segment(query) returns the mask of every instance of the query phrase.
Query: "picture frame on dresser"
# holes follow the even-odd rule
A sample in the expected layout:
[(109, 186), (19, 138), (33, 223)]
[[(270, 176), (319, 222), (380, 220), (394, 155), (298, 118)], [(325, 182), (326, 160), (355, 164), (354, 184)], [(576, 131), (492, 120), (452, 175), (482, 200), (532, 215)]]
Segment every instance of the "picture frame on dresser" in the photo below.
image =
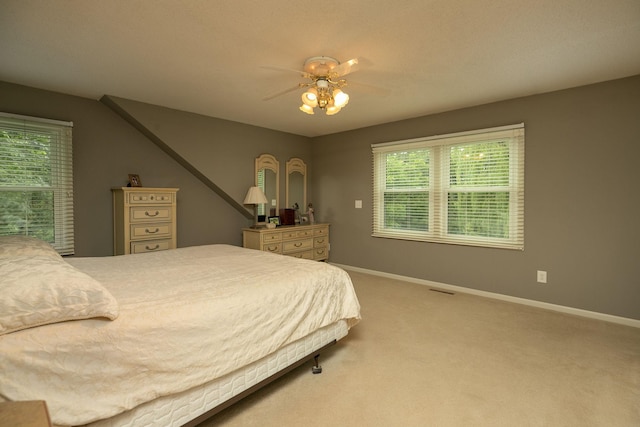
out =
[(276, 225), (277, 226), (281, 225), (280, 224), (280, 217), (278, 216), (271, 216), (268, 218), (268, 222)]
[(129, 187), (142, 187), (140, 178), (138, 174), (128, 174), (129, 182), (128, 188)]

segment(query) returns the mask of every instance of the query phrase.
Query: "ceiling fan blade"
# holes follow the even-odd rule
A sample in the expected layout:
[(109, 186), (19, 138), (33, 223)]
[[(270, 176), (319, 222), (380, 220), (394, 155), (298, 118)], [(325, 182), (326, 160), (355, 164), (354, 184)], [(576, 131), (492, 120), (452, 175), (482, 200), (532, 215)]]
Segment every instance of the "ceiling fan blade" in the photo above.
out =
[(378, 86), (360, 82), (358, 81), (348, 80), (346, 87), (347, 92), (349, 88), (362, 89), (368, 92), (375, 93), (376, 95), (383, 96), (388, 95), (392, 92), (389, 88), (383, 87)]
[(304, 71), (300, 70), (293, 69), (280, 67), (272, 66), (261, 66), (260, 68), (268, 69), (270, 70), (279, 71), (290, 72), (298, 74), (305, 78), (309, 78), (310, 74)]
[(267, 101), (296, 90), (300, 89), (301, 85), (299, 84), (295, 86), (287, 89), (283, 91), (270, 95), (267, 96), (263, 98), (263, 101)]
[(339, 77), (358, 71), (358, 65), (359, 61), (358, 58), (354, 58), (347, 61), (341, 63), (337, 66), (332, 69), (331, 72), (336, 74), (338, 78)]

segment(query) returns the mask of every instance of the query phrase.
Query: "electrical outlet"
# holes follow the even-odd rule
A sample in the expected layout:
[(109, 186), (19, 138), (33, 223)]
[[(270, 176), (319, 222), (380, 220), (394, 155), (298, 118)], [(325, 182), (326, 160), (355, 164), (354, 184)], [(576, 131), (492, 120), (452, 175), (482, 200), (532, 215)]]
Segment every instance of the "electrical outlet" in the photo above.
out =
[(362, 200), (355, 200), (355, 208), (358, 209), (362, 209)]
[(540, 283), (547, 283), (547, 272), (545, 271), (538, 270), (537, 273), (537, 282)]

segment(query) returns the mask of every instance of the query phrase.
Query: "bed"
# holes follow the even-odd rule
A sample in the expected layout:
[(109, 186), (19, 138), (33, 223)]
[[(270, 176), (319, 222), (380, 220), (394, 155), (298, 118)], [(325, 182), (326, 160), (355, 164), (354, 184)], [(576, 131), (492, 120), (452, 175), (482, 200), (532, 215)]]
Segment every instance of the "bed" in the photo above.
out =
[(360, 307), (349, 277), (343, 270), (331, 265), (227, 245), (204, 245), (154, 253), (90, 258), (62, 258), (45, 243), (35, 239), (14, 236), (0, 238), (0, 400), (46, 400), (53, 424), (63, 426), (168, 426), (195, 425), (251, 391), (312, 357), (347, 334), (360, 318)]

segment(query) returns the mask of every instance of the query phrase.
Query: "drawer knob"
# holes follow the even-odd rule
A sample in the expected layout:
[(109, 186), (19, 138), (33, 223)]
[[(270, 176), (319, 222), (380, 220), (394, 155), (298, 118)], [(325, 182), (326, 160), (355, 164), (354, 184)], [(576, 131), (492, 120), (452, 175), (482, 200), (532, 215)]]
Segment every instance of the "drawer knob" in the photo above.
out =
[(301, 247), (302, 245), (302, 244), (300, 241), (299, 243), (295, 243), (294, 246), (297, 247)]
[(151, 247), (147, 245), (146, 244), (145, 249), (151, 251), (159, 249), (161, 247), (157, 244), (156, 243), (155, 247)]
[(153, 231), (149, 230), (150, 229), (145, 229), (145, 233), (150, 234), (154, 234), (159, 232), (160, 231), (159, 228), (157, 228)]
[(149, 213), (149, 211), (145, 211), (145, 215), (151, 217), (155, 217), (159, 215), (159, 211), (155, 211), (155, 213), (153, 214)]

